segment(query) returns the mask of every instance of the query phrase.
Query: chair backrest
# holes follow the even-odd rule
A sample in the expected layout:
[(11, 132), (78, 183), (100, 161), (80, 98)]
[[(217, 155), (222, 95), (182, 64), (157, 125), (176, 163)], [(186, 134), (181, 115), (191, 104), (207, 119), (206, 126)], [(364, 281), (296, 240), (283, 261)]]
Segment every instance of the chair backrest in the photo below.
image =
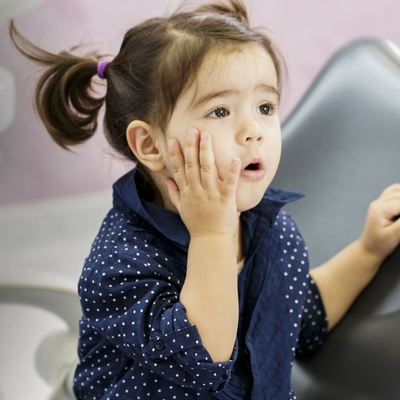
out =
[[(360, 235), (369, 203), (378, 196), (385, 187), (400, 180), (400, 51), (392, 42), (375, 38), (366, 38), (357, 40), (340, 49), (327, 64), (298, 105), (283, 125), (283, 153), (280, 168), (272, 185), (305, 192), (306, 197), (287, 207), (299, 226), (309, 247), (311, 268), (321, 264)], [(375, 279), (361, 295), (343, 320), (330, 334), (324, 347), (314, 355), (302, 361), (297, 361), (293, 373), (292, 382), (300, 400), (354, 400), (358, 399), (379, 400), (400, 399), (400, 248), (386, 261)]]

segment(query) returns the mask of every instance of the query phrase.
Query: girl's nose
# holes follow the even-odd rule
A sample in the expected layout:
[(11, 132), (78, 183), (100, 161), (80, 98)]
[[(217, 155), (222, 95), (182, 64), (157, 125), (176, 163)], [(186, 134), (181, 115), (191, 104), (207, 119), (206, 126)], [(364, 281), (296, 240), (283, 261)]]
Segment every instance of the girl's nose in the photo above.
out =
[(257, 142), (261, 144), (263, 140), (263, 136), (262, 131), (258, 123), (252, 118), (247, 118), (246, 121), (242, 121), (241, 128), (239, 132), (239, 139), (240, 143), (244, 145), (244, 144), (255, 143)]

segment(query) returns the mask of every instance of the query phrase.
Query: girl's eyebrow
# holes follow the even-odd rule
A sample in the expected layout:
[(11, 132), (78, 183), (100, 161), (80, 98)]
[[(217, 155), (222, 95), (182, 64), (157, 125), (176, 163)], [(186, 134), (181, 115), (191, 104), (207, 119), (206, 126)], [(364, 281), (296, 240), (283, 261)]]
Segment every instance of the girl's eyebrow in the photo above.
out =
[(195, 109), (200, 107), (209, 101), (215, 98), (224, 97), (226, 97), (233, 94), (239, 92), (235, 90), (221, 90), (223, 91), (218, 91), (207, 93), (194, 100), (193, 103), (192, 108)]
[[(219, 91), (211, 92), (203, 95), (198, 98), (193, 100), (192, 108), (195, 109), (200, 107), (205, 104), (209, 101), (215, 98), (224, 97), (234, 94), (238, 94), (240, 92), (237, 90), (223, 90)], [(280, 98), (280, 95), (277, 89), (273, 86), (265, 84), (260, 84), (256, 86), (255, 91), (260, 89), (268, 93), (271, 93), (277, 96), (278, 102)]]
[(278, 100), (280, 100), (280, 94), (278, 90), (273, 86), (265, 84), (260, 84), (258, 85), (257, 85), (256, 89), (261, 89), (266, 92), (271, 93), (277, 96)]

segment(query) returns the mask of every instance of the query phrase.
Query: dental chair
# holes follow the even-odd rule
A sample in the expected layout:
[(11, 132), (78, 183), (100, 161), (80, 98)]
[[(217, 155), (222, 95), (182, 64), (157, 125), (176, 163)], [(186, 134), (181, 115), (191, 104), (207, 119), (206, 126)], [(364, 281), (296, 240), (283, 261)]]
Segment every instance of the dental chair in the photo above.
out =
[(37, 349), (35, 363), (37, 371), (43, 380), (53, 388), (47, 400), (73, 400), (72, 383), (74, 370), (78, 360), (77, 354), (78, 320), (81, 313), (79, 299), (76, 290), (76, 283), (61, 275), (38, 270), (7, 270), (2, 268), (0, 286), (0, 304), (16, 304), (39, 308), (55, 315), (65, 322), (65, 329), (52, 332), (46, 336)]
[[(283, 153), (278, 173), (272, 185), (303, 192), (307, 196), (285, 208), (295, 219), (308, 245), (312, 269), (327, 260), (360, 235), (369, 203), (380, 195), (383, 189), (393, 183), (400, 182), (400, 51), (394, 44), (386, 40), (369, 38), (357, 40), (340, 49), (327, 64), (298, 105), (283, 124)], [(373, 282), (364, 290), (343, 320), (330, 333), (323, 347), (312, 356), (296, 361), (292, 376), (292, 386), (299, 400), (400, 400), (400, 248), (387, 258)]]
[(78, 281), (84, 259), (90, 251), (90, 247), (103, 218), (111, 207), (111, 190), (104, 191), (16, 204), (0, 207), (0, 395), (0, 400), (73, 400), (72, 381), (75, 368), (78, 361), (77, 348), (79, 318), (82, 314), (77, 289)]
[[(306, 197), (288, 206), (287, 210), (294, 216), (308, 244), (312, 268), (324, 262), (360, 235), (369, 203), (378, 196), (385, 187), (400, 180), (400, 51), (390, 42), (377, 39), (363, 39), (351, 43), (338, 51), (328, 63), (299, 104), (283, 125), (283, 153), (280, 168), (273, 185), (306, 193)], [(357, 300), (347, 315), (329, 335), (325, 345), (312, 356), (296, 361), (292, 377), (292, 385), (300, 400), (400, 400), (400, 252), (398, 248), (386, 261), (375, 279)], [(39, 373), (54, 388), (49, 400), (73, 400), (71, 388), (73, 371), (77, 360), (76, 352), (77, 330), (80, 308), (74, 285), (45, 272), (35, 271), (35, 279), (24, 279), (25, 274), (20, 271), (1, 272), (0, 287), (0, 303), (16, 303), (43, 308), (60, 316), (66, 323), (66, 330), (49, 335), (38, 348), (36, 362)]]

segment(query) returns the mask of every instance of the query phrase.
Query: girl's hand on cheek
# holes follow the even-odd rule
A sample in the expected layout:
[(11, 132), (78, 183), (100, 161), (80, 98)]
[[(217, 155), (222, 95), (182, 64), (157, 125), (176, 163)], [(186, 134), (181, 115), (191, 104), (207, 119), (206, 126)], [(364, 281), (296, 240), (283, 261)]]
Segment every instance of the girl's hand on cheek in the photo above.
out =
[(400, 184), (394, 184), (385, 189), (382, 193), (379, 198), (372, 202), (368, 211), (364, 230), (360, 239), (366, 250), (383, 260), (385, 258), (393, 252), (400, 242), (400, 218), (398, 218), (400, 214)]
[(237, 229), (238, 219), (236, 200), (236, 192), (240, 171), (240, 159), (232, 159), (227, 175), (221, 181), (215, 162), (211, 136), (205, 132), (200, 134), (195, 130), (191, 129), (188, 133), (184, 150), (182, 151), (178, 142), (173, 139), (169, 141), (169, 152), (174, 172), (174, 180), (168, 178), (166, 182), (171, 201), (178, 211), (192, 238), (197, 236), (219, 234), (229, 234), (234, 235)]

